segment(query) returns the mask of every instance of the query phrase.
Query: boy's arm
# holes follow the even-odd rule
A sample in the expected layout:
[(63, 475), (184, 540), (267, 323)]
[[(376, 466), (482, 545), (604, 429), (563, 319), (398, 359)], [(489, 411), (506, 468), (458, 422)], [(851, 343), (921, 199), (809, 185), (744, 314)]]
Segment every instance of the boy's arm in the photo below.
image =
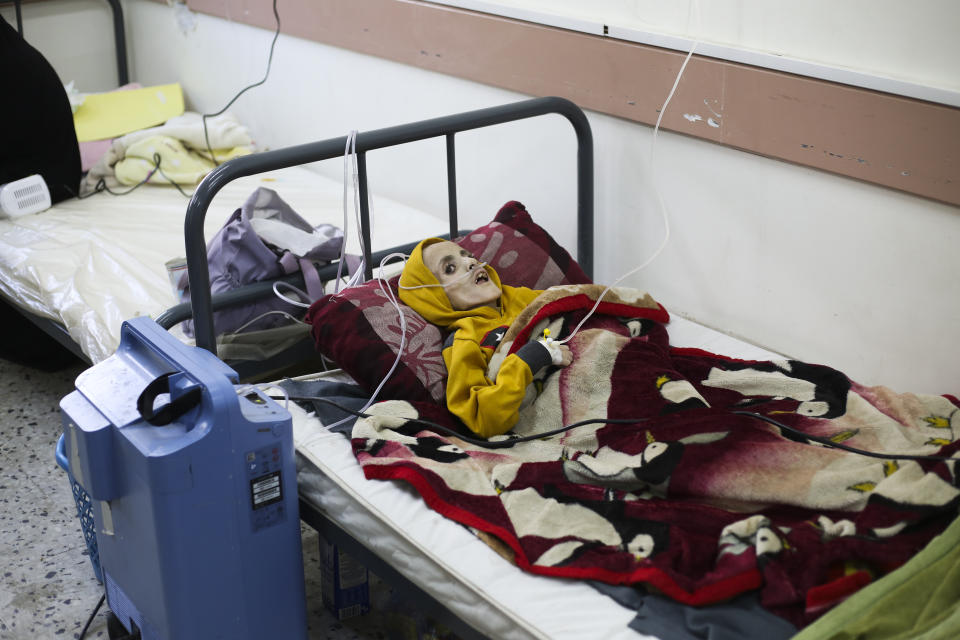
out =
[(516, 424), (520, 405), (525, 395), (527, 385), (531, 383), (534, 373), (551, 363), (551, 355), (543, 345), (537, 342), (529, 342), (515, 353), (505, 357), (494, 382), (486, 377), (487, 362), (479, 344), (469, 339), (458, 339), (454, 338), (451, 344), (444, 349), (443, 354), (448, 371), (448, 378), (446, 394), (448, 409), (457, 416), (473, 431), (485, 438), (505, 433)]

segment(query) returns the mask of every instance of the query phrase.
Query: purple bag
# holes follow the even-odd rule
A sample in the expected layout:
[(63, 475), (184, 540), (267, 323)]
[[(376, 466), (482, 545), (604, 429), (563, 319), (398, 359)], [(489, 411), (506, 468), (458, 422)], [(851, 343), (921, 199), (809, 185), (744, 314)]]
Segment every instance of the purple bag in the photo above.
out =
[[(323, 288), (313, 262), (328, 262), (339, 258), (343, 237), (342, 230), (328, 223), (313, 227), (290, 207), (275, 191), (260, 186), (232, 215), (207, 245), (211, 291), (214, 295), (256, 282), (273, 279), (302, 270), (309, 299), (302, 302), (309, 303), (323, 295)], [(306, 310), (291, 304), (275, 295), (255, 302), (218, 311), (213, 314), (214, 331), (218, 334), (273, 328), (291, 322), (287, 316), (270, 311), (282, 311), (295, 317), (301, 316)], [(189, 300), (189, 286), (187, 276), (184, 272), (177, 286), (183, 293), (183, 301)], [(193, 321), (184, 321), (184, 333), (193, 337)]]

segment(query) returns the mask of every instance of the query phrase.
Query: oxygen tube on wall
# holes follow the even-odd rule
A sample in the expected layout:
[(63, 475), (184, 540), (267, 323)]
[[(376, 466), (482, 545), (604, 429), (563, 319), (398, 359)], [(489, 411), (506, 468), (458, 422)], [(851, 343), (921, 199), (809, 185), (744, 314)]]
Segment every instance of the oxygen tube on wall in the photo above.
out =
[(664, 235), (660, 244), (651, 256), (638, 266), (619, 277), (602, 292), (591, 309), (568, 336), (562, 340), (554, 342), (564, 344), (574, 337), (589, 317), (595, 312), (606, 293), (626, 278), (649, 266), (662, 252), (669, 242), (671, 232), (668, 212), (664, 201), (656, 183), (655, 148), (662, 119), (678, 87), (686, 68), (700, 41), (699, 36), (701, 29), (700, 13), (698, 0), (694, 0), (691, 5), (696, 15), (698, 35), (685, 57), (672, 86), (660, 110), (653, 130), (649, 156), (652, 178), (651, 183), (662, 217), (664, 228)]

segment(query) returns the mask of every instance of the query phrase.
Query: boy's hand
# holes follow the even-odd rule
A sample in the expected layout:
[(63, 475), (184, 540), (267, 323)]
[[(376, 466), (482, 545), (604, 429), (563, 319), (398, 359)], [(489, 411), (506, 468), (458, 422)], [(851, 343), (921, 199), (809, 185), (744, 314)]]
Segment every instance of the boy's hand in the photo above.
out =
[(567, 366), (571, 363), (573, 358), (572, 353), (567, 345), (555, 341), (549, 337), (549, 334), (546, 330), (544, 336), (537, 340), (546, 347), (551, 356), (552, 364), (556, 366)]

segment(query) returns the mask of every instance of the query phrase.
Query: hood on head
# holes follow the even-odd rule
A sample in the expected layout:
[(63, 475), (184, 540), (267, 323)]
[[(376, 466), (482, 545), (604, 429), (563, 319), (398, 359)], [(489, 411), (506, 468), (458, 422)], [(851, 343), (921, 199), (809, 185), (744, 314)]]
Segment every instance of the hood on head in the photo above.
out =
[[(495, 317), (499, 312), (489, 307), (483, 307), (465, 310), (454, 310), (443, 288), (438, 286), (413, 289), (399, 289), (399, 299), (431, 323), (446, 328), (462, 318), (467, 317), (486, 316)], [(400, 287), (411, 287), (429, 284), (439, 285), (439, 282), (423, 261), (422, 251), (426, 246), (445, 241), (440, 238), (429, 238), (420, 242), (413, 250), (400, 276), (399, 283)], [(492, 267), (487, 265), (486, 269), (491, 280), (502, 290), (502, 286), (498, 275)]]

